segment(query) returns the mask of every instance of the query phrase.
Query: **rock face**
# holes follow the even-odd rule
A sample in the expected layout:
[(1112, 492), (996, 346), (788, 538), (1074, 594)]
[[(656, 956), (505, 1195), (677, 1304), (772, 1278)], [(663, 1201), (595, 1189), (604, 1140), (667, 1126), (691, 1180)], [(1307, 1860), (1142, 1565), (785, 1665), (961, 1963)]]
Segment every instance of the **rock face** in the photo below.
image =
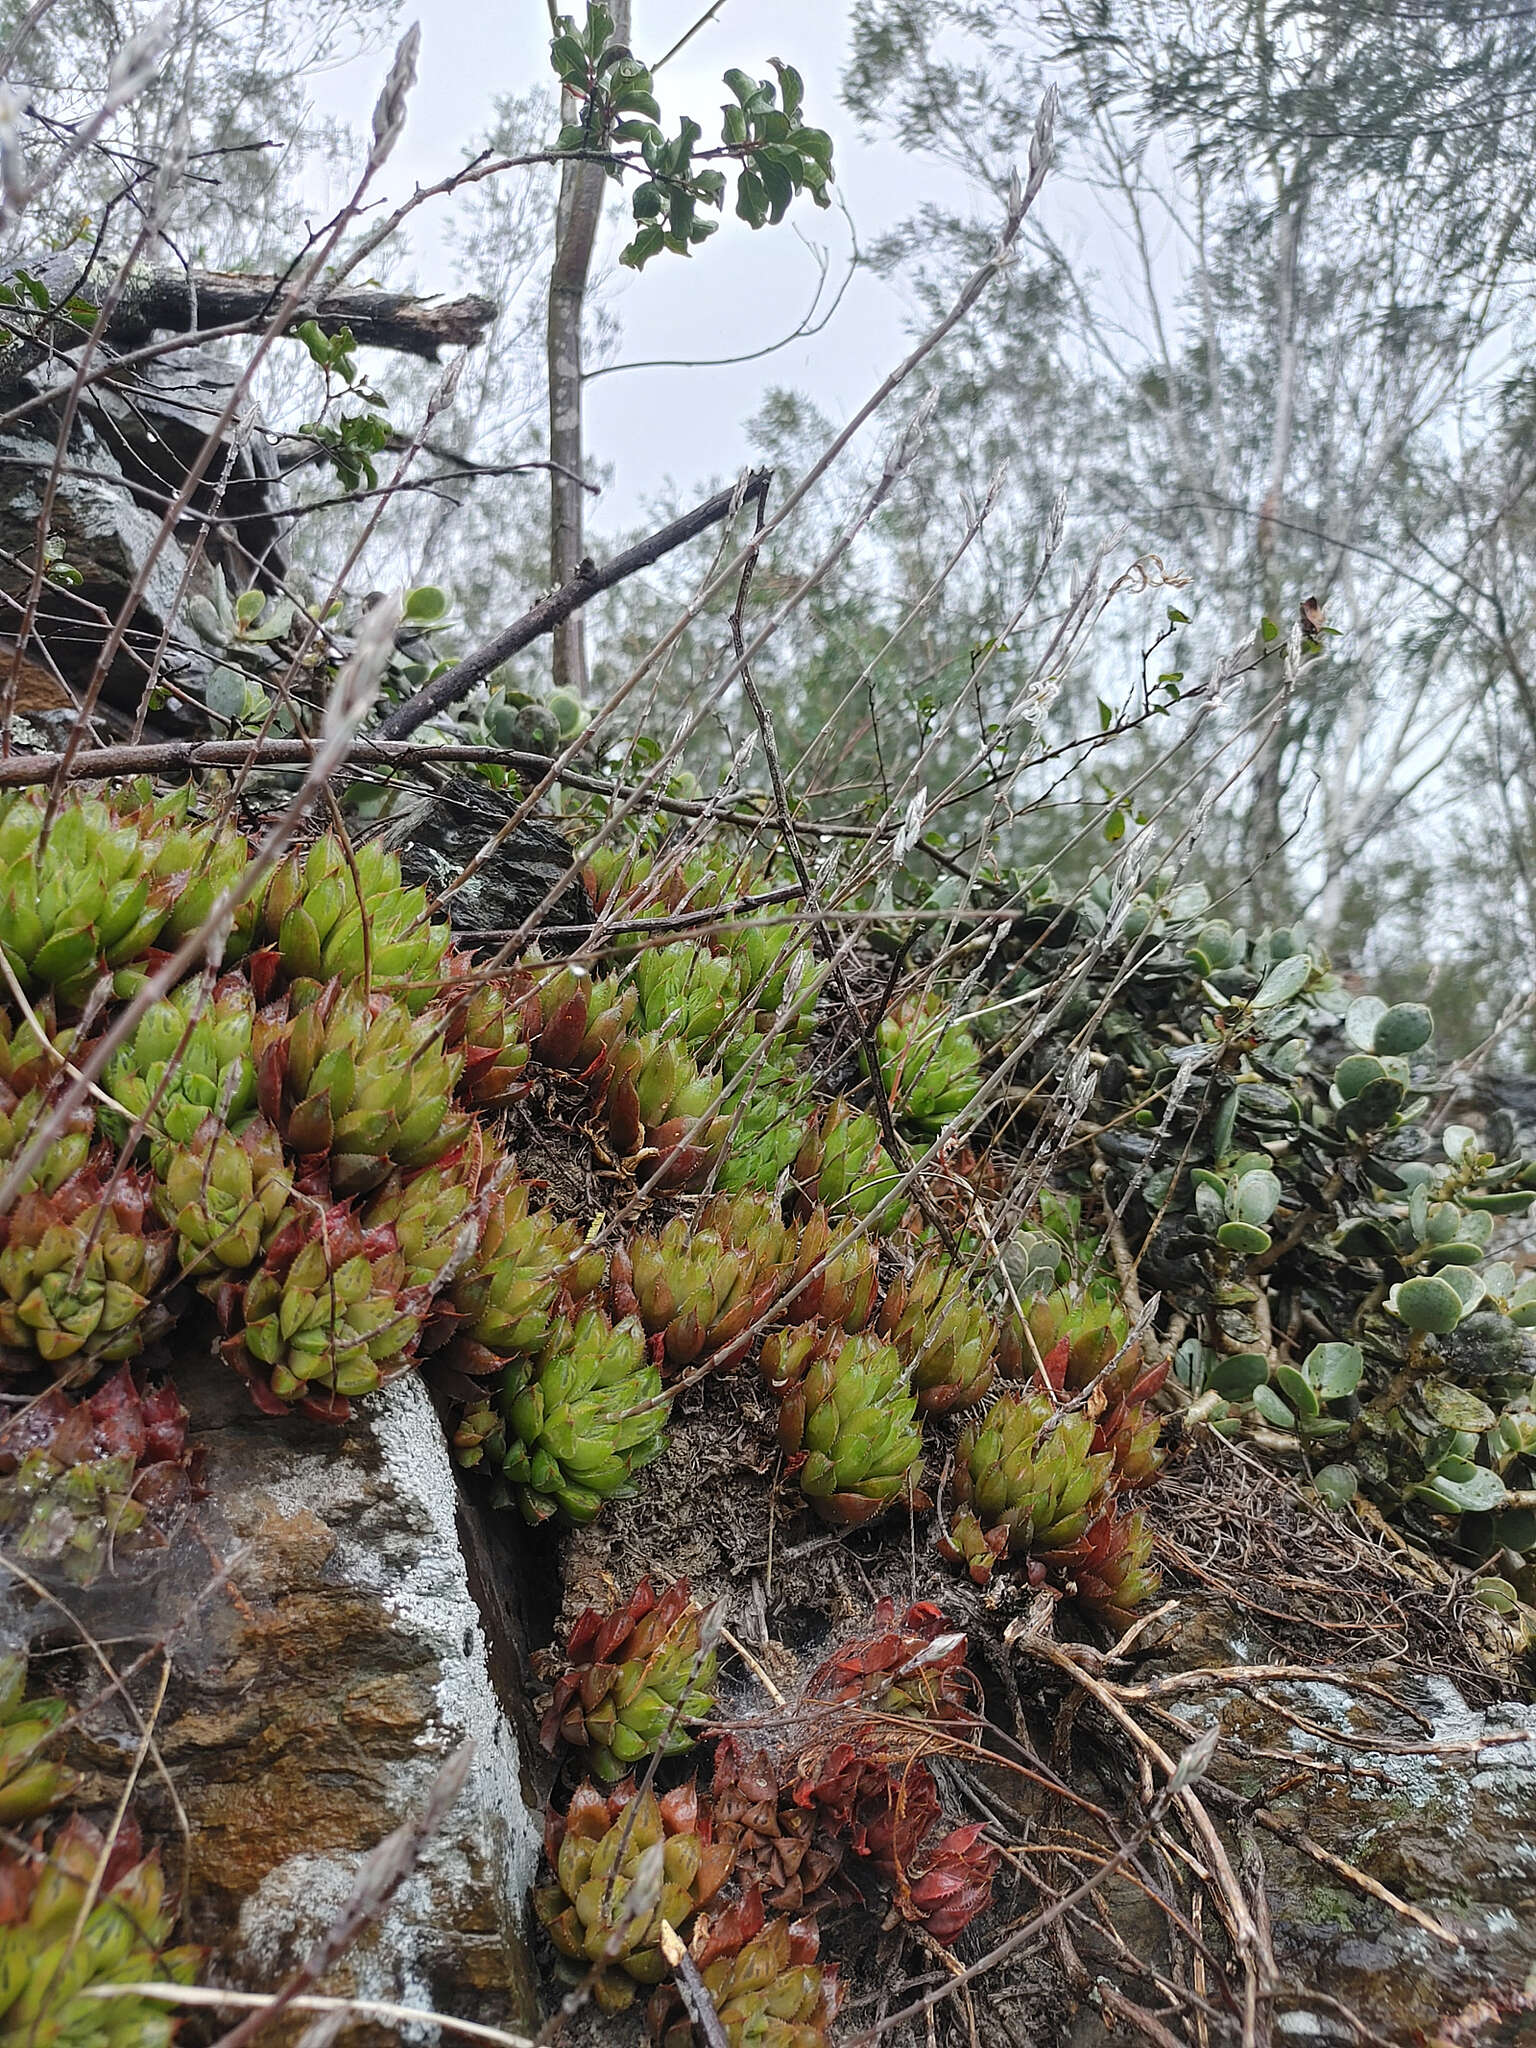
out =
[[(497, 1696), (483, 1621), (468, 1581), (454, 1474), (429, 1397), (414, 1377), (397, 1382), (342, 1430), (258, 1417), (226, 1369), (193, 1365), (176, 1376), (207, 1454), (207, 1500), (156, 1570), (127, 1588), (119, 1580), (62, 1600), (80, 1619), (111, 1639), (118, 1669), (169, 1633), (173, 1669), (156, 1728), (158, 1751), (191, 1828), (184, 1888), (185, 1936), (213, 1949), (209, 1980), (245, 1989), (272, 1989), (306, 1953), (350, 1895), (362, 1856), (422, 1807), (444, 1762), (467, 1737), (476, 1744), (470, 1778), (447, 1820), (383, 1915), (328, 1978), (326, 1988), (517, 2028), (533, 2014), (532, 1976), (521, 1925), (541, 1830), (526, 1793), (519, 1741), (520, 1702)], [(79, 1760), (95, 1768), (102, 1798), (112, 1798), (138, 1742), (132, 1721), (101, 1687), (100, 1667), (79, 1656), (62, 1662), (77, 1698), (91, 1698)], [(178, 1823), (162, 1775), (146, 1761), (138, 1800), (179, 1876)], [(30, 1620), (34, 1643), (65, 1645), (57, 1611), (12, 1602), (12, 1626)], [(143, 1712), (153, 1702), (161, 1660), (153, 1654), (131, 1689)], [(346, 2039), (396, 2039), (398, 2030), (356, 2024)]]
[[(109, 663), (102, 703), (105, 718), (132, 716), (152, 672), (172, 688), (156, 720), (170, 731), (185, 727), (211, 663), (208, 649), (182, 625), (186, 595), (211, 592), (216, 569), (233, 589), (274, 585), (285, 569), (271, 510), (277, 499), (270, 452), (260, 434), (231, 438), (172, 535), (158, 541), (162, 512), (173, 502), (202, 438), (218, 419), (234, 384), (234, 369), (205, 349), (191, 349), (166, 362), (146, 364), (129, 397), (94, 385), (82, 397), (51, 508), (50, 535), (71, 581), (50, 577), (42, 585), (21, 708), (31, 714), (69, 707), (69, 693), (88, 687), (102, 647), (104, 620), (114, 620), (134, 586), (141, 583), (120, 647)], [(0, 588), (25, 601), (72, 366), (66, 362), (32, 380), (51, 400), (0, 438)]]

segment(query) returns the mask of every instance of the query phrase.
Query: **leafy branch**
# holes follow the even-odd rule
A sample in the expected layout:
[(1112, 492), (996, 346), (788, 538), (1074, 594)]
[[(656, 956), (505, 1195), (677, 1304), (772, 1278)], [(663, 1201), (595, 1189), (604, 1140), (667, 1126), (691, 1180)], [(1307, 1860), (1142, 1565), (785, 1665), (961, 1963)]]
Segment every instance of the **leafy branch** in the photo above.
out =
[(704, 129), (686, 114), (670, 139), (662, 126), (652, 71), (615, 37), (613, 17), (601, 0), (592, 0), (582, 30), (570, 16), (559, 17), (550, 60), (565, 93), (577, 104), (579, 117), (562, 125), (556, 146), (560, 154), (600, 158), (613, 178), (641, 169), (646, 174), (630, 195), (636, 232), (619, 256), (621, 263), (636, 270), (665, 249), (684, 256), (718, 229), (705, 210), (722, 211), (729, 181), (715, 161), (725, 159), (737, 163), (735, 212), (754, 229), (781, 222), (798, 194), (807, 192), (818, 207), (829, 207), (833, 145), (829, 134), (802, 121), (803, 81), (794, 68), (772, 59), (777, 85), (732, 67), (723, 78), (733, 100), (723, 107), (720, 145), (698, 149)]

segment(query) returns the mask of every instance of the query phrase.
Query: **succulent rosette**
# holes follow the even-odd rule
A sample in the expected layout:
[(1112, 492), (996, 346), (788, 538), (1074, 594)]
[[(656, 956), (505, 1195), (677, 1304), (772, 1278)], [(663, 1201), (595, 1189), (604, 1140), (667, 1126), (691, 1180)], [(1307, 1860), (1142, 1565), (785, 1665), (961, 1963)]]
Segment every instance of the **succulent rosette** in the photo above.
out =
[(849, 1527), (866, 1522), (914, 1488), (922, 1465), (922, 1440), (907, 1371), (894, 1347), (868, 1332), (853, 1335), (809, 1326), (793, 1332), (771, 1334), (764, 1344), (763, 1369), (780, 1397), (780, 1443), (797, 1474), (801, 1489), (822, 1519)]
[(531, 1204), (529, 1183), (513, 1179), (494, 1186), (479, 1240), (453, 1275), (449, 1294), (467, 1344), (461, 1347), (461, 1362), (471, 1371), (492, 1371), (507, 1356), (538, 1351), (561, 1326), (566, 1306), (584, 1300), (602, 1285), (609, 1265), (606, 1252), (588, 1243), (577, 1226)]
[(990, 1392), (995, 1378), (996, 1326), (975, 1294), (944, 1255), (929, 1253), (893, 1284), (882, 1304), (878, 1325), (911, 1368), (920, 1410), (940, 1414), (976, 1404)]
[[(639, 1988), (659, 1984), (667, 1968), (660, 1946), (662, 1922), (680, 1930), (715, 1897), (730, 1872), (730, 1851), (712, 1839), (708, 1812), (691, 1784), (660, 1796), (638, 1792), (626, 1781), (606, 1796), (590, 1785), (578, 1788), (564, 1817), (552, 1814), (546, 1830), (546, 1851), (554, 1872), (555, 1882), (534, 1891), (536, 1915), (560, 1953), (583, 1979), (591, 1971), (594, 1996), (602, 2010), (619, 2013), (633, 2004)], [(650, 1852), (660, 1849), (661, 1882), (653, 1904), (638, 1912), (626, 1908)]]
[(0, 1360), (16, 1368), (40, 1363), (59, 1370), (66, 1381), (87, 1380), (102, 1364), (134, 1357), (165, 1324), (165, 1310), (152, 1299), (170, 1263), (170, 1236), (154, 1227), (147, 1179), (132, 1168), (105, 1175), (89, 1164), (66, 1177), (51, 1193), (37, 1187), (21, 1196), (8, 1217), (0, 1220)]
[(450, 1108), (463, 1057), (444, 1049), (445, 1017), (434, 1010), (415, 1015), (403, 1004), (384, 994), (368, 996), (336, 979), (298, 1008), (285, 1001), (264, 1008), (255, 1019), (253, 1043), (260, 1106), (292, 1151), (307, 1156), (326, 1155), (331, 1192), (341, 1198), (377, 1187), (394, 1167), (412, 1169), (432, 1163), (465, 1139), (469, 1121)]
[(155, 1175), (153, 1201), (161, 1220), (176, 1233), (178, 1261), (184, 1274), (210, 1289), (230, 1274), (244, 1273), (258, 1262), (288, 1216), (293, 1177), (276, 1133), (262, 1116), (249, 1119), (237, 1135), (215, 1118), (207, 1118), (184, 1144), (165, 1148)]
[(90, 1585), (105, 1571), (119, 1568), (140, 1552), (163, 1545), (192, 1497), (194, 1459), (187, 1445), (187, 1415), (170, 1383), (141, 1389), (125, 1365), (86, 1398), (74, 1400), (57, 1386), (18, 1410), (0, 1429), (0, 1531), (9, 1550), (35, 1572), (54, 1568), (73, 1584)]
[(653, 1033), (622, 1041), (613, 1056), (607, 1096), (608, 1131), (622, 1156), (641, 1160), (641, 1177), (654, 1193), (701, 1186), (727, 1142), (728, 1120), (721, 1112), (722, 1083), (715, 1073), (699, 1070), (680, 1043)]
[[(695, 1960), (728, 2048), (824, 2048), (839, 2001), (836, 1969), (819, 1963), (819, 1933), (814, 1919), (765, 1918), (761, 1893), (750, 1891), (723, 1912), (711, 1916), (706, 1939), (696, 1945)], [(695, 2036), (674, 1987), (665, 1985), (651, 1999), (648, 2015), (652, 2034), (664, 2048), (694, 2048)]]
[(816, 1208), (801, 1227), (786, 1314), (793, 1321), (820, 1321), (853, 1332), (863, 1329), (871, 1320), (878, 1296), (878, 1257), (876, 1243), (869, 1233), (852, 1219), (834, 1225), (824, 1209)]
[(410, 1284), (406, 1261), (392, 1224), (365, 1228), (349, 1203), (321, 1207), (305, 1204), (278, 1232), (235, 1305), (225, 1308), (239, 1323), (223, 1346), (225, 1355), (248, 1382), (259, 1407), (276, 1414), (296, 1404), (325, 1419), (343, 1419), (351, 1398), (367, 1395), (411, 1366), (431, 1300), (430, 1287)]
[(175, 876), (156, 873), (156, 854), (167, 833), (166, 822), (138, 801), (137, 789), (115, 801), (70, 790), (61, 801), (44, 837), (48, 798), (43, 791), (0, 792), (0, 945), (24, 991), (51, 990), (62, 1005), (79, 1006), (103, 974), (142, 958), (157, 941), (169, 917), (176, 892)]
[(404, 887), (398, 856), (374, 842), (347, 849), (334, 834), (326, 833), (305, 852), (292, 853), (276, 868), (262, 898), (259, 932), (283, 978), (291, 982), (361, 981), (365, 973), (372, 990), (390, 990), (413, 1012), (423, 1007), (441, 988), (450, 936), (448, 924), (428, 922), (425, 889)]
[(165, 2001), (130, 1994), (103, 1998), (92, 1995), (109, 1987), (151, 1983), (191, 1984), (196, 1977), (203, 1951), (168, 1945), (175, 1919), (157, 1854), (145, 1855), (137, 1826), (130, 1815), (119, 1823), (110, 1842), (80, 1814), (74, 1814), (43, 1853), (26, 1843), (0, 1845), (0, 2042), (20, 2048), (47, 2043), (63, 2048), (170, 2048), (179, 2022)]
[(695, 1746), (689, 1724), (706, 1719), (714, 1704), (715, 1652), (704, 1647), (700, 1632), (701, 1612), (685, 1580), (678, 1580), (658, 1596), (647, 1576), (624, 1605), (608, 1616), (589, 1608), (575, 1622), (541, 1727), (541, 1740), (551, 1753), (560, 1742), (583, 1752), (587, 1766), (603, 1783), (616, 1783), (657, 1751), (673, 1757)]
[(1105, 1504), (1112, 1473), (1111, 1455), (1092, 1451), (1094, 1425), (1087, 1413), (1062, 1411), (1048, 1395), (1032, 1390), (1024, 1395), (1002, 1393), (978, 1421), (964, 1426), (957, 1445), (953, 1481), (956, 1512), (938, 1547), (947, 1560), (963, 1565), (983, 1585), (1003, 1557), (1038, 1559), (1076, 1543)]
[(949, 1005), (936, 991), (928, 990), (898, 1002), (880, 1022), (875, 1033), (879, 1083), (900, 1120), (929, 1135), (938, 1135), (969, 1105), (980, 1085), (980, 1051), (965, 1024), (955, 1021)]
[(898, 1191), (901, 1177), (884, 1147), (879, 1123), (873, 1116), (838, 1098), (814, 1118), (794, 1162), (794, 1177), (808, 1204), (821, 1204), (833, 1216), (851, 1215), (877, 1229), (891, 1229), (899, 1220), (906, 1200)]
[(685, 940), (638, 951), (629, 972), (636, 997), (635, 1024), (638, 1031), (678, 1039), (691, 1049), (706, 1049), (718, 1044), (728, 1024), (739, 1018), (741, 994), (736, 971), (730, 959), (710, 952), (708, 948)]
[(589, 1308), (556, 1329), (539, 1355), (508, 1366), (496, 1391), (468, 1409), (453, 1438), (460, 1463), (494, 1467), (504, 1482), (504, 1498), (515, 1499), (526, 1520), (536, 1525), (558, 1514), (573, 1524), (592, 1521), (606, 1500), (631, 1492), (633, 1476), (666, 1448), (666, 1409), (659, 1372), (649, 1356), (644, 1332), (635, 1318), (613, 1324), (601, 1311)]
[(237, 1129), (256, 1109), (256, 1077), (251, 1048), (255, 1008), (249, 985), (237, 975), (225, 975), (209, 989), (200, 979), (190, 980), (147, 1009), (133, 1035), (110, 1060), (103, 1075), (103, 1086), (123, 1112), (100, 1112), (103, 1127), (116, 1144), (124, 1143), (132, 1126), (142, 1122), (157, 1170), (175, 1147), (187, 1144), (209, 1116)]

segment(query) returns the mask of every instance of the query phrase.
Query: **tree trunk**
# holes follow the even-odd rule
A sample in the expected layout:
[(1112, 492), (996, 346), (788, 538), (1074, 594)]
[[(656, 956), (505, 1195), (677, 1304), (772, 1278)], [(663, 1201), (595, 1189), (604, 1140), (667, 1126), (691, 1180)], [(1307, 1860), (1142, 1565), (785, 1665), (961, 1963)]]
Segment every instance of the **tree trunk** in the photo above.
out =
[[(1286, 633), (1289, 623), (1282, 571), (1274, 556), (1294, 438), (1296, 390), (1299, 367), (1297, 292), (1300, 240), (1308, 193), (1305, 171), (1283, 188), (1276, 226), (1276, 273), (1277, 380), (1268, 485), (1255, 536), (1264, 612)], [(1254, 763), (1254, 794), (1248, 833), (1248, 859), (1256, 911), (1262, 918), (1268, 904), (1284, 901), (1287, 893), (1282, 809), (1284, 751), (1290, 736), (1288, 716), (1281, 716)]]
[[(547, 338), (551, 502), (550, 553), (551, 580), (556, 588), (573, 581), (584, 558), (583, 318), (591, 265), (607, 179), (601, 164), (568, 162), (563, 167), (557, 214), (555, 251), (548, 299)], [(578, 611), (560, 624), (552, 638), (552, 678), (554, 686), (585, 697), (587, 674), (583, 618)], [(631, 31), (631, 0), (612, 0), (616, 41), (628, 44)], [(562, 122), (579, 118), (579, 104), (567, 94), (562, 99)]]

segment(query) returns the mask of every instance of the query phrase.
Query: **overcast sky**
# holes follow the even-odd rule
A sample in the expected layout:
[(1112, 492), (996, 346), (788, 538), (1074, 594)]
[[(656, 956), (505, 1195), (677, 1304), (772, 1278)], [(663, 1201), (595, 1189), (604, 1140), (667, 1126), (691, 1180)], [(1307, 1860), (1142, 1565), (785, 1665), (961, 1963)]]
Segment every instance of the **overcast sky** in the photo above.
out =
[[(669, 478), (684, 491), (738, 469), (750, 453), (744, 425), (770, 383), (805, 390), (836, 421), (852, 411), (901, 352), (906, 308), (897, 292), (860, 272), (828, 328), (759, 362), (728, 368), (643, 370), (601, 377), (589, 387), (588, 438), (593, 457), (614, 467), (598, 518), (602, 525), (625, 525)], [(799, 203), (783, 226), (754, 234), (735, 218), (729, 198), (719, 233), (687, 262), (664, 254), (639, 275), (618, 272), (607, 300), (622, 322), (621, 360), (726, 356), (758, 348), (796, 328), (816, 289), (816, 265), (799, 235), (827, 250), (834, 282), (844, 274), (851, 241), (844, 216)], [(838, 102), (848, 8), (827, 0), (726, 0), (719, 14), (658, 76), (658, 93), (669, 130), (682, 110), (695, 113), (710, 139), (729, 65), (767, 76), (771, 56), (796, 64), (806, 82), (805, 117), (835, 138), (837, 186), (865, 243), (911, 210), (934, 189), (934, 171), (891, 145), (864, 142)], [(421, 13), (422, 51), (407, 133), (387, 172), (388, 197), (439, 179), (463, 160), (464, 146), (487, 126), (495, 97), (547, 77), (548, 15), (543, 0), (437, 0)], [(376, 53), (322, 78), (315, 93), (317, 110), (365, 127), (385, 64)], [(636, 54), (655, 60), (698, 18), (705, 0), (635, 0)], [(430, 233), (422, 228), (415, 239), (423, 278), (432, 281)]]

